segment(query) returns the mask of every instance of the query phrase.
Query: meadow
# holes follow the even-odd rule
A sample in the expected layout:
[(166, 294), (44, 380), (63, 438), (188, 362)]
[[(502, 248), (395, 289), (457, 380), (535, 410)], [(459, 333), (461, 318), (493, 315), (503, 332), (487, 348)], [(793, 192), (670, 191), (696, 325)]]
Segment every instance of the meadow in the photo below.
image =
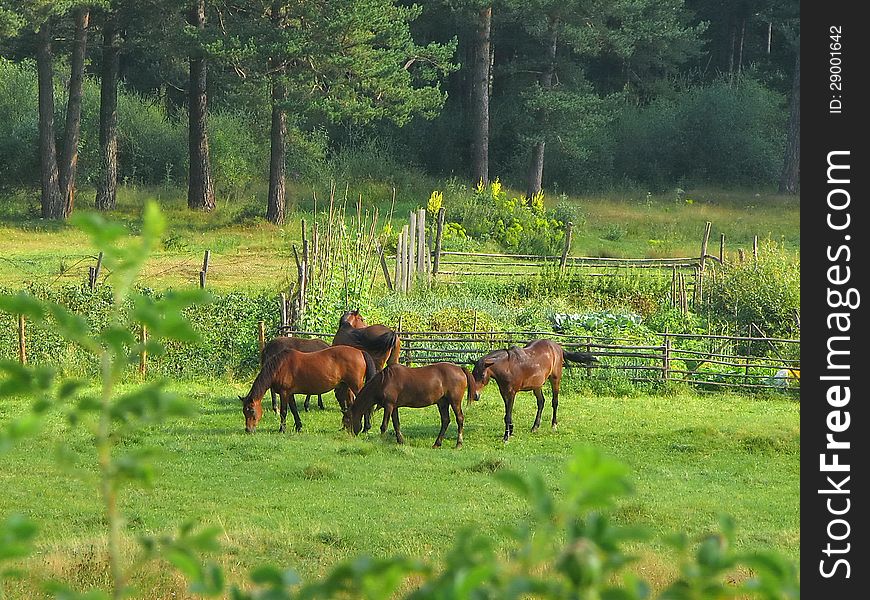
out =
[[(563, 484), (565, 462), (577, 444), (591, 444), (630, 467), (635, 493), (619, 502), (613, 515), (618, 524), (649, 527), (653, 541), (630, 548), (641, 559), (632, 568), (658, 588), (677, 574), (677, 560), (659, 540), (679, 530), (695, 538), (716, 528), (718, 515), (729, 514), (737, 521), (736, 545), (741, 549), (774, 548), (796, 562), (799, 554), (799, 404), (789, 398), (684, 392), (671, 395), (592, 396), (570, 391), (561, 398), (559, 431), (528, 432), (534, 415), (534, 397), (522, 393), (515, 407), (516, 434), (508, 445), (501, 442), (503, 403), (492, 386), (466, 410), (465, 445), (454, 450), (456, 430), (453, 422), (442, 449), (430, 448), (439, 428), (436, 408), (401, 410), (406, 445), (398, 446), (390, 432), (384, 438), (374, 431), (355, 439), (340, 429), (340, 411), (331, 393), (325, 399), (326, 409), (302, 413), (303, 432), (278, 435), (276, 416), (268, 412), (255, 435), (246, 434), (237, 395), (247, 391), (242, 382), (200, 381), (170, 386), (197, 409), (195, 415), (141, 429), (123, 444), (124, 451), (157, 449), (153, 484), (121, 492), (126, 560), (135, 560), (138, 536), (169, 533), (188, 520), (219, 527), (224, 554), (219, 559), (231, 581), (242, 583), (249, 571), (263, 561), (295, 569), (304, 580), (322, 575), (338, 561), (360, 555), (438, 558), (467, 527), (489, 535), (497, 545), (508, 544), (508, 529), (529, 515), (529, 506), (492, 477), (496, 471), (540, 472), (557, 493)], [(27, 564), (31, 579), (6, 582), (7, 598), (24, 598), (39, 594), (38, 579), (63, 579), (77, 589), (108, 586), (102, 513), (88, 422), (71, 429), (59, 413), (48, 419), (40, 436), (27, 440), (6, 455), (0, 475), (0, 514), (22, 510), (43, 525), (37, 553)], [(135, 597), (189, 597), (183, 578), (151, 562), (134, 575)], [(14, 404), (0, 405), (0, 421), (14, 415)], [(74, 463), (56, 461), (71, 450), (79, 457)]]
[[(713, 530), (724, 513), (737, 520), (736, 548), (776, 550), (797, 563), (800, 551), (799, 499), (800, 405), (794, 395), (706, 392), (682, 386), (635, 388), (616, 377), (589, 380), (585, 370), (572, 370), (563, 384), (558, 431), (529, 432), (535, 410), (532, 394), (522, 393), (514, 409), (515, 437), (503, 445), (503, 404), (494, 385), (466, 410), (465, 447), (455, 451), (455, 422), (440, 450), (430, 448), (438, 429), (437, 409), (402, 409), (403, 446), (374, 432), (354, 438), (340, 429), (341, 415), (332, 394), (324, 398), (327, 409), (302, 413), (302, 433), (277, 434), (277, 417), (267, 412), (257, 434), (246, 435), (238, 395), (248, 392), (256, 360), (255, 317), (296, 277), (291, 246), (301, 240), (301, 219), (311, 220), (316, 211), (309, 188), (295, 188), (298, 200), (286, 226), (278, 228), (258, 218), (253, 201), (229, 201), (210, 214), (189, 212), (177, 188), (123, 188), (115, 217), (137, 234), (145, 201), (156, 197), (169, 225), (135, 283), (156, 290), (195, 288), (204, 250), (212, 252), (208, 287), (218, 293), (252, 297), (230, 310), (234, 296), (196, 318), (197, 327), (219, 324), (201, 348), (222, 356), (218, 371), (155, 368), (147, 381), (169, 374), (168, 385), (195, 412), (130, 430), (116, 440), (121, 450), (135, 456), (153, 453), (151, 485), (120, 488), (124, 561), (133, 566), (134, 597), (195, 598), (182, 576), (162, 562), (137, 562), (139, 536), (162, 536), (191, 521), (217, 527), (223, 551), (215, 557), (231, 582), (244, 586), (250, 571), (264, 562), (291, 568), (307, 581), (326, 575), (341, 561), (361, 555), (419, 557), (436, 561), (468, 531), (485, 534), (504, 555), (511, 552), (511, 530), (530, 516), (531, 506), (495, 478), (499, 472), (540, 473), (558, 498), (566, 488), (565, 468), (575, 446), (589, 444), (629, 466), (635, 492), (618, 503), (612, 515), (618, 525), (647, 527), (652, 538), (629, 548), (640, 560), (629, 568), (660, 589), (679, 574), (679, 558), (662, 540), (680, 530), (696, 540)], [(44, 580), (62, 580), (76, 589), (111, 588), (92, 414), (71, 426), (67, 408), (43, 416), (41, 431), (4, 453), (0, 477), (0, 516), (19, 511), (41, 525), (34, 555), (16, 565), (26, 567), (26, 576), (0, 583), (7, 598), (40, 597)], [(757, 236), (774, 242), (788, 256), (799, 252), (799, 200), (761, 191), (706, 188), (665, 193), (627, 192), (597, 196), (546, 198), (548, 205), (569, 204), (576, 215), (572, 254), (594, 256), (652, 257), (697, 255), (705, 221), (727, 236), (730, 261)], [(620, 294), (637, 294), (645, 307), (662, 302), (656, 287), (629, 281), (608, 287), (558, 290), (496, 284), (481, 280), (462, 286), (441, 285), (402, 297), (376, 285), (370, 308), (374, 315), (405, 315), (407, 327), (442, 322), (537, 328), (548, 324), (548, 312), (632, 307)], [(53, 289), (81, 287), (96, 253), (85, 234), (68, 225), (34, 218), (25, 201), (0, 203), (0, 288), (11, 292), (33, 284)], [(419, 182), (412, 188), (397, 190), (392, 223), (398, 225), (408, 210), (424, 205), (430, 189), (444, 188), (447, 211), (463, 195), (443, 182)], [(366, 182), (347, 194), (389, 215), (392, 187)], [(49, 361), (67, 374), (85, 375), (94, 387), (93, 373), (74, 369), (80, 355), (67, 352)], [(23, 403), (7, 400), (0, 404), (0, 424), (12, 423)], [(52, 341), (31, 355), (42, 361), (58, 346)], [(133, 390), (141, 380), (130, 372), (118, 392)], [(12, 328), (0, 349), (12, 354)], [(728, 576), (740, 581), (751, 574), (740, 570)], [(476, 249), (496, 248), (492, 242), (474, 242)]]

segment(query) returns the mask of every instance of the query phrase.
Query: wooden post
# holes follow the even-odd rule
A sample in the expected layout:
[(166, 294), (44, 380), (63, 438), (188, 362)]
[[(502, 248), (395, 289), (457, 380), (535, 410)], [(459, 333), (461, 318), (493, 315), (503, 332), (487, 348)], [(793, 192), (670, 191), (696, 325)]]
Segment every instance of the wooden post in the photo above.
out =
[(753, 263), (756, 268), (758, 265), (758, 237), (756, 234), (753, 239)]
[(725, 254), (725, 241), (726, 237), (723, 232), (720, 236), (720, 243), (719, 256), (720, 264), (724, 264)]
[(445, 219), (445, 207), (439, 208), (436, 224), (435, 246), (432, 272), (433, 276), (438, 274), (440, 263), (442, 243), (443, 230)]
[(408, 246), (407, 251), (408, 261), (409, 283), (412, 279), (416, 271), (416, 263), (417, 225), (416, 227), (417, 217), (416, 213), (412, 211), (410, 214), (408, 230)]
[(410, 227), (406, 223), (403, 227), (402, 267), (403, 271), (403, 291), (408, 292), (411, 286), (412, 248), (412, 240)]
[(670, 355), (671, 341), (666, 331), (664, 335), (663, 346), (662, 373), (662, 378), (665, 382), (669, 382), (670, 370)]
[(90, 290), (94, 290), (95, 286), (95, 266), (88, 266), (88, 284)]
[(384, 275), (385, 280), (387, 287), (389, 291), (393, 291), (393, 285), (390, 277), (389, 270), (384, 254), (384, 249), (380, 243), (381, 242), (376, 242), (376, 250), (378, 254), (381, 268)]
[(288, 324), (287, 302), (285, 293), (281, 293), (279, 297), (280, 306), (280, 310), (281, 326), (285, 328)]
[(708, 221), (705, 224), (704, 233), (702, 239), (701, 249), (699, 261), (699, 265), (702, 270), (704, 269), (708, 246), (710, 233), (711, 233), (712, 223)]
[(140, 355), (139, 368), (139, 374), (144, 377), (147, 371), (147, 350), (144, 348), (147, 343), (147, 327), (143, 324), (140, 331), (140, 342), (142, 345), (142, 350)]
[(417, 271), (426, 273), (426, 267), (425, 256), (426, 252), (425, 235), (425, 229), (426, 211), (424, 207), (417, 210)]
[(572, 239), (572, 233), (573, 223), (569, 221), (566, 223), (565, 236), (565, 241), (561, 257), (560, 264), (560, 272), (564, 273), (566, 268), (567, 260), (570, 250)]
[(673, 308), (677, 307), (678, 289), (677, 283), (678, 279), (676, 265), (672, 269), (671, 294), (671, 305)]
[(264, 321), (258, 321), (258, 344), (261, 358), (265, 345), (265, 325)]
[(206, 250), (204, 254), (203, 264), (202, 269), (199, 276), (200, 284), (200, 288), (205, 288), (210, 257), (210, 250)]
[(26, 345), (25, 324), (25, 316), (22, 314), (18, 314), (18, 332), (19, 354), (19, 360), (22, 365), (26, 365), (27, 363)]
[(94, 269), (94, 286), (97, 283), (103, 259), (103, 253), (101, 250), (98, 254), (97, 262)]
[(743, 264), (745, 260), (745, 253), (743, 249), (742, 248), (738, 248), (738, 263)]

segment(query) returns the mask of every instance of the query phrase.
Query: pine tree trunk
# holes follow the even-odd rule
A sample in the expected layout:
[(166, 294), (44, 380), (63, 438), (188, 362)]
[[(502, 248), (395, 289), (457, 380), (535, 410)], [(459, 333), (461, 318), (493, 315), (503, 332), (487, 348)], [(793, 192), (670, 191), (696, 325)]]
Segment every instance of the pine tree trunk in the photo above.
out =
[(489, 181), (489, 93), (491, 49), (491, 29), (492, 7), (487, 7), (479, 12), (476, 34), (472, 80), (473, 132), (473, 156), (472, 179), (473, 185), (482, 184), (487, 185)]
[(44, 22), (38, 31), (36, 52), (38, 76), (38, 109), (39, 119), (38, 124), (41, 179), (41, 209), (42, 217), (48, 219), (64, 219), (63, 200), (60, 190), (54, 121), (53, 59), (52, 52), (52, 32), (50, 22)]
[(796, 50), (795, 68), (793, 78), (793, 84), (790, 101), (790, 109), (784, 165), (780, 180), (779, 193), (797, 194), (799, 182), (800, 152), (800, 51)]
[(120, 38), (117, 15), (112, 13), (107, 19), (103, 29), (103, 36), (99, 135), (102, 159), (102, 179), (96, 195), (96, 208), (104, 211), (113, 210), (116, 205), (116, 196), (118, 165), (117, 160), (117, 99), (119, 70)]
[(275, 80), (272, 85), (272, 109), (270, 143), (270, 168), (268, 201), (266, 219), (277, 225), (283, 225), (285, 217), (286, 193), (286, 113), (282, 104), (286, 96), (283, 85)]
[[(545, 110), (540, 110), (537, 120), (538, 134), (541, 139), (534, 144), (532, 151), (532, 159), (527, 182), (526, 198), (531, 198), (541, 192), (544, 163), (545, 143), (544, 139), (547, 122), (547, 116)], [(558, 20), (551, 19), (548, 28), (548, 36), (547, 63), (540, 78), (540, 86), (545, 93), (552, 88), (555, 75), (556, 54), (557, 46), (557, 32)]]
[[(189, 208), (209, 211), (215, 208), (215, 198), (211, 172), (207, 131), (207, 70), (205, 57), (197, 55), (189, 58), (189, 84), (188, 97), (189, 107), (189, 157), (188, 202)], [(205, 0), (195, 0), (189, 16), (189, 23), (200, 30), (205, 28)]]
[(87, 7), (77, 9), (75, 17), (76, 26), (70, 64), (70, 81), (64, 135), (64, 147), (61, 161), (59, 165), (60, 171), (60, 179), (59, 183), (61, 194), (63, 198), (63, 216), (67, 217), (72, 213), (74, 206), (75, 184), (81, 123), (84, 70), (87, 42), (87, 33), (89, 25), (90, 11)]

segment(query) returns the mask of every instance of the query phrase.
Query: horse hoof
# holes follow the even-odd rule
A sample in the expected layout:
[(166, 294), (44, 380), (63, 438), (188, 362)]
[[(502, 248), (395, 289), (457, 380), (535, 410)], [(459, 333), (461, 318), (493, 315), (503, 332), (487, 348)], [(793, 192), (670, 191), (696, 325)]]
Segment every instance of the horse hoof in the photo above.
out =
[(538, 431), (539, 429), (539, 425), (535, 425), (531, 428), (531, 432), (533, 433)]
[(300, 425), (301, 426), (296, 426), (295, 429), (296, 432), (299, 433), (302, 431), (302, 426)]
[(279, 427), (278, 432), (280, 433), (284, 433), (286, 432), (286, 428), (282, 426), (283, 427)]
[(551, 427), (552, 429), (552, 431), (557, 431), (557, 424), (553, 423)]

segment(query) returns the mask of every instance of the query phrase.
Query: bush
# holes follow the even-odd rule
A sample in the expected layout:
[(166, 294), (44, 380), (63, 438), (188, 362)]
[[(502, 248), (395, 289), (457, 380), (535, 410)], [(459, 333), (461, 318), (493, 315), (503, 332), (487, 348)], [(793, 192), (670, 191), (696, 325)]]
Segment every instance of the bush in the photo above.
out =
[(710, 301), (711, 319), (734, 322), (745, 332), (754, 323), (769, 337), (800, 337), (800, 331), (797, 325), (796, 317), (800, 310), (800, 265), (799, 258), (783, 250), (782, 246), (771, 240), (760, 243), (758, 262), (750, 260), (723, 270), (717, 277), (708, 294)]

